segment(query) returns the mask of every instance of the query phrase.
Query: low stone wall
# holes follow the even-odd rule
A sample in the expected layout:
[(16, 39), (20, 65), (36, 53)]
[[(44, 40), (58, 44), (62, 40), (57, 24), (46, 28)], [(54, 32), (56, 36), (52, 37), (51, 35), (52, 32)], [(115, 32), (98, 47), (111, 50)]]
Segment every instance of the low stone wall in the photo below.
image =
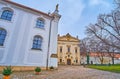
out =
[[(37, 67), (33, 66), (11, 66), (13, 71), (35, 71), (33, 70)], [(0, 72), (4, 70), (3, 69), (7, 66), (0, 66)], [(41, 67), (42, 70), (46, 70), (46, 68), (45, 67)]]

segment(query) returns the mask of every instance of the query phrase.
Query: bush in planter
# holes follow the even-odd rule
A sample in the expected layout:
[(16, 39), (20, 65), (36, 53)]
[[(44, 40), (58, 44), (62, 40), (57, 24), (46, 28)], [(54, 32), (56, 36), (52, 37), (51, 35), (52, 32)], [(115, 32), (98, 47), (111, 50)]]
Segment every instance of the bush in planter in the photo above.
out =
[(52, 70), (55, 68), (52, 66), (49, 68)]
[(36, 67), (35, 69), (36, 75), (40, 74), (38, 73), (41, 72), (41, 68), (40, 67)]
[(12, 74), (12, 70), (11, 66), (7, 66), (7, 67), (3, 69), (2, 73), (4, 76), (4, 78), (2, 79), (10, 79), (10, 75)]

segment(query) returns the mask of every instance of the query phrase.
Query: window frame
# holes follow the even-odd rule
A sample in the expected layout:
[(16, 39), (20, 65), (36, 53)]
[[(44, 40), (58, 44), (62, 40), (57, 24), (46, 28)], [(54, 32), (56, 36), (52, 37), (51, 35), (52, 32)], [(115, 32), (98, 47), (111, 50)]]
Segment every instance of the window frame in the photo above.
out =
[[(45, 27), (45, 20), (42, 18), (37, 18), (35, 25), (36, 28), (44, 29)], [(42, 26), (41, 24), (42, 22)], [(39, 22), (38, 23), (38, 21), (39, 21)]]
[[(15, 16), (15, 12), (13, 8), (9, 6), (10, 7), (1, 7), (0, 10), (0, 20), (9, 22), (13, 22), (13, 21), (15, 17), (14, 14)], [(11, 21), (3, 19), (1, 19), (1, 16), (3, 12), (4, 11), (7, 10), (14, 12), (13, 13)]]
[(13, 16), (14, 12), (12, 10), (6, 9), (4, 10), (3, 10), (0, 16), (0, 19), (10, 21), (12, 21)]
[(76, 63), (78, 63), (78, 59), (76, 59)]
[[(2, 36), (5, 35), (3, 39), (2, 37), (2, 41), (3, 41), (1, 44), (1, 32), (0, 35), (0, 47), (3, 47), (5, 45), (6, 35), (7, 37), (7, 32), (4, 28), (0, 28), (1, 31), (2, 29)], [(6, 34), (3, 34), (3, 30), (5, 33)]]
[(67, 49), (68, 52), (70, 52), (70, 46), (68, 46)]
[(79, 52), (78, 51), (77, 47), (75, 47), (75, 53)]
[(60, 46), (60, 53), (62, 53), (62, 46)]
[[(35, 35), (32, 42), (32, 48), (30, 48), (35, 50), (42, 50), (42, 43), (43, 43), (43, 38), (40, 35)], [(40, 45), (40, 46), (39, 45)], [(36, 46), (36, 47), (35, 47)], [(38, 46), (39, 46), (39, 47)]]

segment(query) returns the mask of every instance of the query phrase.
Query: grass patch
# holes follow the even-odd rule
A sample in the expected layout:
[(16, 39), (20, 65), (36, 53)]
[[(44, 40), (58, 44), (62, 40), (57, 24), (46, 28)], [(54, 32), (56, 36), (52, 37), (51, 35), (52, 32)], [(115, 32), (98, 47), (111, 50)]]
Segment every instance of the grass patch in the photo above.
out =
[(87, 66), (87, 67), (100, 70), (108, 71), (118, 73), (120, 73), (120, 64), (116, 64), (118, 65), (91, 65)]

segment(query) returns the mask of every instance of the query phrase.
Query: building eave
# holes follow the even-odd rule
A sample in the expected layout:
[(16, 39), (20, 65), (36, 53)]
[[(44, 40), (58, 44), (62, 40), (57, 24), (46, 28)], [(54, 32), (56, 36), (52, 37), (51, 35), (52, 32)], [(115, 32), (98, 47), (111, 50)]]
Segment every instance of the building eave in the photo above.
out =
[(16, 6), (26, 9), (30, 10), (37, 13), (42, 14), (51, 18), (53, 18), (53, 17), (46, 13), (40, 11), (26, 6), (21, 4), (19, 4), (9, 0), (1, 0), (3, 1)]

